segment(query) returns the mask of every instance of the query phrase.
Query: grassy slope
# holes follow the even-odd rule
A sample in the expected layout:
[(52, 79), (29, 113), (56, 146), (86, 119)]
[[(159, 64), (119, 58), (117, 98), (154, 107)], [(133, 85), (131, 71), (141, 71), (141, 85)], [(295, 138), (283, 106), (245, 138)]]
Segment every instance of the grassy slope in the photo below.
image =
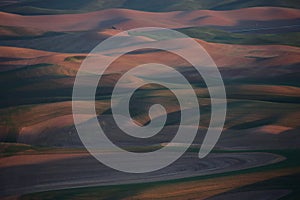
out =
[(267, 180), (260, 182), (248, 185), (235, 189), (232, 190), (219, 195), (220, 199), (225, 199), (225, 194), (226, 196), (228, 195), (240, 193), (245, 193), (255, 191), (262, 191), (267, 192), (268, 190), (272, 191), (273, 190), (286, 190), (290, 192), (290, 193), (280, 198), (280, 200), (292, 200), (299, 199), (300, 197), (299, 182), (300, 174), (292, 174), (294, 175), (290, 175), (278, 177)]
[(263, 6), (276, 6), (283, 7), (300, 8), (300, 3), (297, 1), (289, 0), (285, 1), (275, 0), (268, 0), (264, 1), (254, 0), (229, 0), (231, 1), (223, 0), (221, 1), (217, 0), (166, 0), (162, 1), (152, 0), (145, 1), (137, 0), (68, 0), (64, 1), (56, 0), (26, 0), (19, 3), (11, 5), (2, 6), (0, 10), (9, 12), (32, 15), (35, 14), (48, 14), (71, 13), (79, 13), (112, 8), (122, 8), (139, 10), (148, 11), (160, 12), (180, 10), (212, 9), (213, 10), (228, 10), (248, 7)]
[[(295, 102), (273, 102), (269, 100), (277, 97), (277, 94), (268, 96), (268, 94), (265, 96), (261, 94), (254, 91), (244, 91), (242, 86), (240, 89), (235, 88), (236, 93), (243, 93), (238, 91), (243, 91), (244, 95), (240, 99), (232, 94), (228, 93), (228, 112), (225, 127), (228, 128), (239, 130), (258, 127), (266, 125), (275, 125), (294, 128), (298, 128), (298, 121), (300, 114), (300, 106)], [(2, 141), (10, 141), (15, 142), (22, 127), (34, 127), (34, 125), (45, 126), (45, 128), (40, 127), (42, 131), (47, 128), (47, 121), (63, 116), (70, 115), (72, 111), (70, 102), (46, 103), (44, 97), (40, 96), (36, 96), (32, 101), (45, 102), (41, 104), (37, 103), (25, 106), (16, 106), (4, 109), (0, 109), (1, 117), (0, 127), (6, 128), (6, 131), (2, 131)], [(155, 103), (159, 103), (165, 105), (170, 115), (167, 122), (168, 125), (174, 125), (179, 123), (178, 119), (177, 104), (171, 101), (173, 98), (167, 94), (163, 97), (155, 97), (155, 94), (162, 93), (165, 91), (155, 90), (155, 92), (150, 92), (150, 98), (144, 98), (145, 96), (134, 100), (132, 102), (131, 112), (136, 120), (143, 124), (147, 123), (149, 119), (147, 114), (149, 106)], [(201, 126), (207, 126), (210, 119), (209, 98), (208, 100), (204, 93), (198, 95), (201, 106)], [(99, 100), (97, 103), (98, 114), (105, 112), (108, 108), (106, 105), (106, 100)], [(48, 97), (53, 100), (56, 98), (54, 93), (54, 97)], [(70, 124), (66, 122), (66, 127), (70, 126)], [(259, 100), (265, 97), (267, 100)], [(251, 88), (251, 85), (246, 86)], [(44, 125), (40, 123), (45, 122)], [(252, 86), (256, 87), (260, 86)]]
[(300, 32), (292, 32), (272, 34), (254, 34), (232, 33), (225, 31), (207, 27), (200, 27), (198, 28), (189, 28), (179, 29), (177, 30), (193, 38), (196, 38), (204, 40), (208, 42), (218, 43), (231, 44), (254, 45), (259, 45), (280, 44), (300, 47)]
[(293, 1), (274, 1), (268, 0), (263, 2), (258, 0), (252, 1), (246, 0), (248, 1), (242, 0), (229, 0), (231, 1), (222, 0), (224, 1), (216, 0), (207, 1), (203, 0), (168, 0), (159, 2), (155, 0), (151, 0), (146, 3), (142, 3), (138, 0), (128, 0), (125, 4), (128, 8), (141, 10), (152, 11), (163, 11), (186, 10), (206, 9), (217, 10), (228, 10), (248, 7), (263, 6), (273, 6), (288, 7), (292, 7), (299, 8), (300, 4)]

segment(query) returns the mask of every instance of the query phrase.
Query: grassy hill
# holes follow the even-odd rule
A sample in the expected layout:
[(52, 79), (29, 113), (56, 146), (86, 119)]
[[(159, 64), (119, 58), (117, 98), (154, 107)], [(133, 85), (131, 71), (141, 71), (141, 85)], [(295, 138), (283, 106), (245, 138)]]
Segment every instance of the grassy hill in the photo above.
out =
[(190, 28), (176, 29), (179, 31), (193, 38), (196, 38), (204, 40), (208, 42), (231, 44), (259, 45), (280, 44), (300, 47), (300, 33), (298, 32), (274, 33), (251, 34), (247, 33), (234, 33), (216, 29), (208, 27), (193, 27), (195, 28)]
[(163, 0), (165, 1), (149, 0), (145, 1), (139, 0), (67, 0), (63, 1), (57, 0), (24, 0), (16, 3), (14, 2), (5, 4), (0, 7), (0, 10), (3, 11), (22, 14), (26, 15), (47, 14), (77, 13), (87, 12), (112, 8), (120, 8), (140, 10), (145, 11), (164, 12), (168, 11), (185, 10), (210, 9), (211, 10), (227, 10), (259, 6), (289, 7), (292, 8), (300, 8), (300, 2), (291, 0), (282, 1), (278, 0), (267, 0), (263, 1), (255, 0), (220, 0), (212, 0), (208, 1), (204, 0)]

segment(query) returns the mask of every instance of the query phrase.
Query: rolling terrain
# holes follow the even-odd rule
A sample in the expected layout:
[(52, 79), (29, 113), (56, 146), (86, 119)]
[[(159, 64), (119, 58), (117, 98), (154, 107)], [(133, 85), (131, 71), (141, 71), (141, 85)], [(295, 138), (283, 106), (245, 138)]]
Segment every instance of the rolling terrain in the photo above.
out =
[[(205, 199), (209, 200), (254, 198), (261, 199), (295, 199), (299, 197), (299, 185), (296, 180), (299, 176), (300, 116), (300, 51), (299, 47), (300, 21), (299, 3), (295, 1), (208, 1), (196, 0), (150, 1), (144, 2), (136, 0), (68, 0), (63, 2), (54, 0), (8, 0), (0, 2), (0, 104), (0, 198), (15, 199), (185, 199)], [(149, 152), (162, 148), (174, 137), (180, 123), (180, 107), (173, 93), (161, 86), (148, 84), (138, 89), (131, 101), (131, 116), (137, 124), (145, 125), (150, 122), (148, 111), (152, 104), (163, 104), (168, 114), (165, 128), (154, 137), (143, 140), (130, 138), (117, 127), (111, 114), (110, 97), (114, 85), (125, 72), (139, 65), (147, 63), (162, 63), (176, 69), (189, 80), (198, 98), (201, 114), (197, 136), (185, 155), (167, 168), (144, 175), (130, 175), (112, 170), (96, 161), (84, 148), (75, 128), (72, 112), (72, 94), (75, 77), (84, 59), (90, 56), (100, 56), (102, 60), (109, 59), (116, 52), (127, 51), (129, 47), (125, 44), (116, 48), (109, 48), (99, 54), (88, 54), (98, 44), (108, 38), (125, 30), (146, 26), (170, 28), (181, 32), (193, 38), (208, 52), (218, 67), (224, 81), (227, 98), (227, 115), (222, 135), (212, 153), (204, 159), (199, 160), (197, 154), (207, 130), (211, 115), (210, 95), (203, 80), (186, 60), (166, 51), (143, 49), (125, 54), (111, 64), (97, 87), (95, 108), (97, 113), (97, 119), (109, 138), (122, 148), (134, 152)], [(158, 41), (167, 46), (175, 42), (149, 32), (144, 34), (129, 32), (120, 36), (137, 48), (150, 41)], [(137, 75), (130, 77), (129, 83), (145, 83), (149, 78)], [(80, 116), (80, 123), (88, 123), (94, 115), (84, 111)], [(162, 74), (159, 70), (154, 70), (145, 75), (154, 79)], [(82, 111), (90, 103), (82, 100)], [(186, 144), (174, 144), (175, 151)], [(94, 78), (95, 74), (86, 71), (86, 75)], [(186, 91), (178, 89), (183, 96)], [(187, 45), (181, 51), (189, 50)], [(172, 82), (172, 76), (165, 80)]]
[(38, 0), (25, 0), (21, 1), (15, 0), (6, 0), (1, 3), (1, 10), (9, 12), (23, 14), (27, 15), (52, 14), (80, 13), (93, 11), (114, 8), (120, 8), (156, 12), (163, 12), (181, 10), (198, 10), (202, 9), (217, 10), (230, 10), (251, 7), (262, 7), (260, 6), (278, 7), (299, 8), (300, 5), (297, 1), (289, 0), (282, 1), (278, 0), (268, 0), (262, 1), (254, 0), (233, 0), (229, 1), (223, 0), (213, 0), (209, 1), (201, 0), (166, 0), (162, 1), (150, 0), (146, 2), (142, 2), (138, 0), (66, 0), (62, 2), (57, 0), (46, 0), (42, 1)]
[[(114, 26), (121, 30), (125, 30), (140, 27), (150, 27), (179, 28), (189, 27), (210, 26), (235, 26), (239, 25), (249, 28), (256, 27), (258, 22), (263, 23), (265, 26), (277, 24), (286, 26), (291, 24), (296, 25), (299, 20), (300, 16), (297, 9), (287, 8), (263, 7), (257, 7), (255, 8), (245, 8), (236, 10), (224, 11), (201, 10), (189, 11), (179, 11), (158, 13), (123, 9), (109, 9), (105, 10), (80, 14), (43, 15), (33, 16), (26, 16), (2, 12), (0, 14), (0, 25), (5, 26), (11, 26), (35, 28), (39, 30), (56, 31), (83, 31), (110, 28)], [(253, 15), (245, 15), (245, 13), (249, 13), (250, 11)], [(46, 19), (49, 23), (43, 23)], [(177, 21), (173, 21), (176, 17)]]

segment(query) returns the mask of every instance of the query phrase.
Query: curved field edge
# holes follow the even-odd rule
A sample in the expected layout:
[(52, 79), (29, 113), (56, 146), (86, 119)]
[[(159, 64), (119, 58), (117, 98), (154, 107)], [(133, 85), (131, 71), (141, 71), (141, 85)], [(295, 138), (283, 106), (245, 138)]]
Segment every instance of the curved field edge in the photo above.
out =
[[(153, 183), (131, 184), (112, 186), (106, 186), (68, 189), (52, 191), (23, 195), (19, 199), (23, 200), (34, 199), (170, 199), (191, 198), (204, 199), (245, 186), (250, 185), (275, 178), (287, 176), (293, 174), (300, 174), (300, 162), (298, 158), (299, 150), (271, 150), (269, 151), (259, 151), (262, 152), (269, 152), (278, 154), (287, 158), (285, 161), (278, 163), (266, 166), (237, 171), (211, 175), (194, 177), (175, 180), (155, 182)], [(268, 188), (271, 189), (291, 189), (291, 186), (278, 182), (274, 181), (274, 185), (271, 184)], [(294, 197), (299, 197), (299, 185), (297, 185), (292, 187), (291, 193), (285, 199), (291, 199)]]

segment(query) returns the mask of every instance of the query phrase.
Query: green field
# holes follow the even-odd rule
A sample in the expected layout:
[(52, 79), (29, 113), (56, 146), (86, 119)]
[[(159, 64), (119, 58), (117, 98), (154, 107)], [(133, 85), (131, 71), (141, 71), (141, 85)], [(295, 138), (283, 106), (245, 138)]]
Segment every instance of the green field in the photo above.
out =
[(208, 42), (228, 44), (252, 45), (286, 45), (300, 47), (300, 32), (289, 32), (285, 33), (267, 34), (261, 34), (233, 33), (213, 28), (205, 27), (200, 27), (198, 28), (192, 28), (176, 29), (179, 31), (193, 38), (196, 38), (204, 40)]

